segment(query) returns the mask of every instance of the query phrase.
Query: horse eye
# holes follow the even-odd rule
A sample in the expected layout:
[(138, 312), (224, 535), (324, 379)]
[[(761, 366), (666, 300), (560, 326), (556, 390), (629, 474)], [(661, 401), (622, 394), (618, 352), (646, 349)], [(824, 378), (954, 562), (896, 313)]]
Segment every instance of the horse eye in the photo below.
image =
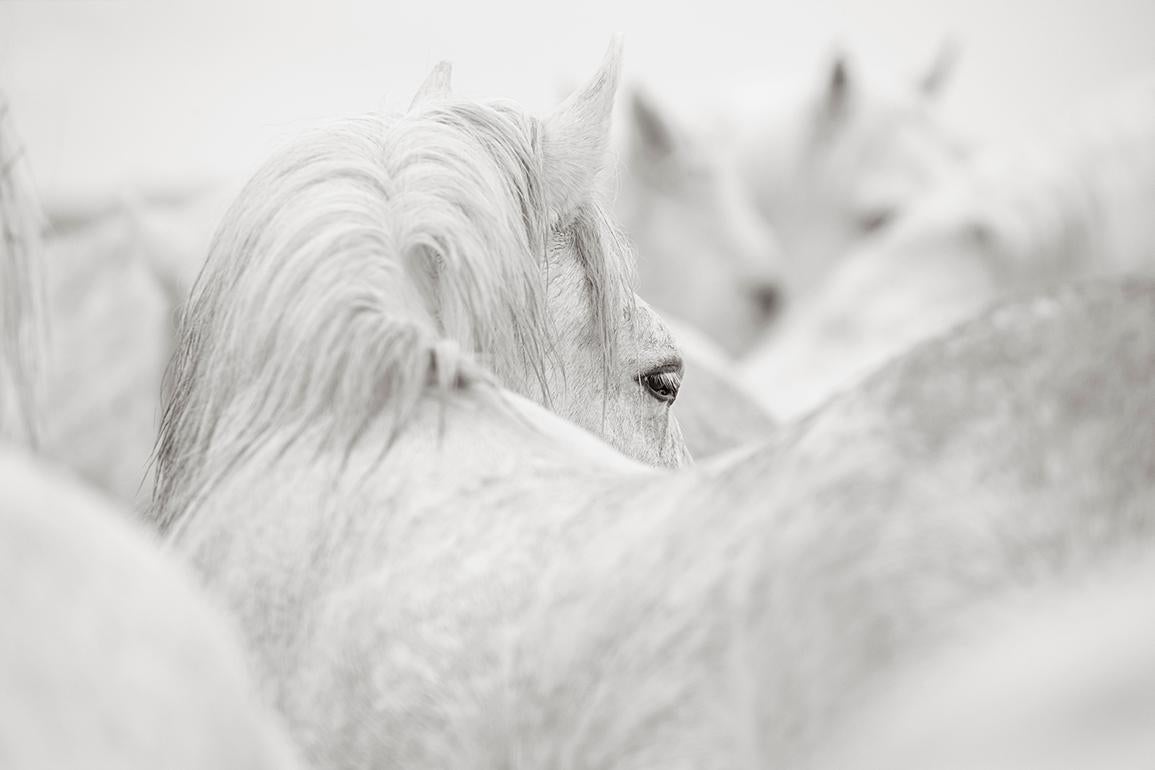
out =
[(877, 211), (871, 212), (861, 217), (859, 222), (859, 226), (862, 231), (866, 233), (874, 233), (884, 228), (891, 223), (895, 216), (895, 211), (888, 209), (882, 209)]
[(642, 384), (650, 396), (664, 403), (673, 403), (677, 397), (681, 383), (681, 374), (677, 371), (664, 368), (650, 372), (640, 376), (638, 381)]

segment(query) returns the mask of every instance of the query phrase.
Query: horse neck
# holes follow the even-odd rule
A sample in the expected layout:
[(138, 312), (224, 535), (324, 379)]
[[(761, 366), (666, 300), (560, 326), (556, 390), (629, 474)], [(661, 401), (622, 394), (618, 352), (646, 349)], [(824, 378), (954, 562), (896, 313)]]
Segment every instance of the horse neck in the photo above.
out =
[[(285, 547), (312, 550), (316, 543), (365, 542), (405, 542), (410, 534), (396, 534), (420, 520), (422, 527), (453, 529), (452, 521), (487, 509), (488, 494), (476, 494), (479, 487), (513, 499), (536, 499), (549, 491), (537, 489), (557, 479), (607, 478), (650, 472), (590, 435), (522, 397), (482, 384), (451, 392), (430, 391), (419, 402), (395, 435), (387, 419), (368, 427), (357, 437), (334, 438), (327, 427), (289, 427), (262, 438), (242, 453), (229, 446), (228, 436), (218, 439), (224, 457), (241, 458), (237, 465), (192, 497), (173, 534), (184, 550), (195, 552), (208, 573), (220, 572), (218, 561), (235, 559), (242, 566), (250, 556), (230, 550), (229, 542), (244, 550), (251, 542), (249, 535), (267, 528), (277, 533), (256, 538), (271, 549), (279, 537)], [(338, 565), (333, 579), (339, 582), (360, 569), (380, 565), (381, 557), (369, 548), (359, 555), (368, 561)], [(299, 554), (277, 565), (302, 563)], [(528, 503), (517, 512), (532, 510)]]

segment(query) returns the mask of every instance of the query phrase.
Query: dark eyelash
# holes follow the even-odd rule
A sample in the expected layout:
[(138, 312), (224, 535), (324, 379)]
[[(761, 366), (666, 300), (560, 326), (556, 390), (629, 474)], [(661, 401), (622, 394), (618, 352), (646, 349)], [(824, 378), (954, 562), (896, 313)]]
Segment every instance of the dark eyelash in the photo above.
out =
[(640, 377), (639, 381), (653, 397), (663, 402), (672, 403), (676, 400), (681, 384), (681, 375), (675, 370), (657, 370), (646, 373)]

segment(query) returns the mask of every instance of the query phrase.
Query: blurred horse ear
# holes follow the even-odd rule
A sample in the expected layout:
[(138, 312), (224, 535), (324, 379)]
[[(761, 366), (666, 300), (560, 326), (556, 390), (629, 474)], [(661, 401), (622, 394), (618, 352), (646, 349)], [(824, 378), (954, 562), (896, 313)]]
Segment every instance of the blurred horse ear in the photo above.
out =
[(662, 162), (674, 155), (677, 149), (677, 140), (673, 129), (667, 119), (649, 97), (640, 90), (635, 89), (630, 94), (630, 138), (631, 158), (649, 162)]
[(826, 78), (824, 94), (822, 101), (824, 116), (831, 120), (837, 121), (844, 117), (849, 109), (852, 96), (852, 82), (846, 55), (839, 51), (834, 57)]
[(951, 78), (956, 67), (959, 54), (958, 45), (952, 39), (941, 44), (930, 66), (926, 72), (917, 82), (918, 89), (925, 97), (936, 97), (940, 95), (945, 85)]
[(621, 39), (614, 37), (601, 65), (591, 81), (574, 93), (543, 122), (543, 147), (546, 202), (554, 216), (563, 219), (571, 215), (576, 204), (589, 195), (604, 163), (609, 147), (611, 121), (621, 64)]
[(416, 93), (408, 109), (412, 110), (426, 102), (448, 98), (451, 93), (451, 74), (452, 68), (450, 63), (446, 61), (440, 61), (434, 67)]

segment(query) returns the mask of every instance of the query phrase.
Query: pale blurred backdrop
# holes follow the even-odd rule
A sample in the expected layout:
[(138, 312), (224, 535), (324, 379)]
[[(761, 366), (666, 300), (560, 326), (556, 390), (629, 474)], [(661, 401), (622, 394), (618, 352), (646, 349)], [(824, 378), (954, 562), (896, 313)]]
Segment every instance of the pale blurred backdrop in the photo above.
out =
[(582, 76), (597, 63), (611, 31), (626, 34), (627, 70), (655, 81), (664, 93), (700, 94), (729, 79), (755, 80), (811, 72), (833, 43), (844, 43), (864, 57), (915, 76), (945, 39), (957, 42), (961, 53), (955, 78), (945, 96), (945, 116), (975, 141), (1031, 134), (1032, 128), (1063, 117), (1068, 106), (1155, 64), (1155, 2), (1148, 0), (836, 0), (678, 3), (587, 0), (563, 4), (526, 0), (483, 2), (396, 1), (171, 3), (122, 0), (0, 0), (0, 83), (9, 91), (43, 196), (52, 199), (236, 177), (254, 166), (279, 141), (316, 120), (382, 107), (403, 107), (432, 64), (443, 58), (455, 63), (455, 88), (472, 96), (507, 96), (538, 110), (551, 105), (563, 81)]

